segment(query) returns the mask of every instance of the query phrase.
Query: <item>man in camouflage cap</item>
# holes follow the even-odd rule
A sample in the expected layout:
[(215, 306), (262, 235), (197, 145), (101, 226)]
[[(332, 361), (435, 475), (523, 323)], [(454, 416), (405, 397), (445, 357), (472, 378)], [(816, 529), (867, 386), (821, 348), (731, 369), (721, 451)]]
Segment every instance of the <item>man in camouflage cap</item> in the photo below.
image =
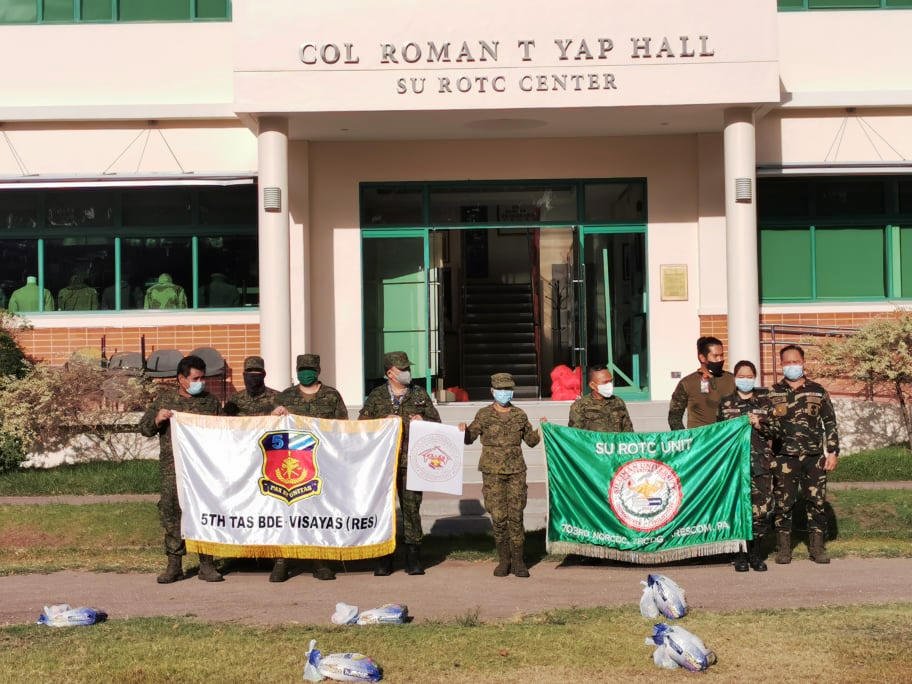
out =
[(244, 359), (243, 372), (243, 377), (245, 389), (234, 394), (225, 404), (224, 413), (229, 416), (254, 416), (271, 414), (275, 406), (274, 400), (279, 391), (266, 386), (265, 381), (266, 373), (264, 361), (261, 356), (249, 356)]
[[(441, 423), (439, 414), (426, 390), (418, 384), (412, 385), (411, 364), (405, 351), (395, 351), (384, 354), (384, 366), (387, 382), (373, 390), (367, 398), (359, 414), (359, 419), (374, 419), (397, 415), (402, 421), (402, 438), (398, 455), (397, 488), (402, 516), (406, 550), (405, 569), (408, 575), (424, 575), (424, 570), (421, 564), (419, 550), (422, 537), (420, 510), (423, 493), (406, 489), (409, 427), (412, 420), (425, 420)], [(381, 558), (374, 572), (375, 576), (389, 576), (393, 570), (393, 555)]]
[(484, 505), (492, 517), (493, 533), (500, 561), (494, 571), (494, 576), (503, 577), (511, 572), (518, 577), (530, 577), (524, 561), (524, 529), (523, 512), (527, 502), (526, 465), (523, 456), (521, 443), (525, 442), (530, 447), (536, 446), (541, 438), (540, 432), (532, 427), (525, 412), (511, 404), (515, 382), (510, 373), (497, 373), (491, 376), (491, 391), (495, 403), (479, 410), (471, 424), (461, 423), (459, 427), (464, 431), (464, 444), (471, 444), (480, 436), (482, 447), (478, 468), (482, 473)]
[(634, 430), (625, 401), (614, 395), (613, 376), (605, 366), (591, 366), (588, 374), (590, 393), (577, 399), (570, 408), (568, 427), (607, 433), (633, 432)]
[[(309, 353), (296, 356), (296, 373), (299, 384), (290, 386), (275, 397), (275, 409), (271, 412), (275, 415), (286, 415), (290, 414), (327, 419), (348, 420), (348, 411), (340, 393), (334, 388), (319, 381), (320, 367), (320, 355)], [(335, 573), (325, 560), (315, 559), (312, 575), (319, 580), (335, 580)], [(269, 578), (271, 582), (284, 582), (288, 577), (287, 563), (285, 559), (277, 559), (273, 570)]]
[(779, 351), (784, 377), (770, 389), (768, 396), (774, 442), (774, 456), (771, 466), (775, 507), (774, 524), (777, 535), (776, 564), (789, 564), (792, 559), (791, 537), (793, 509), (801, 490), (807, 504), (809, 543), (809, 554), (812, 561), (822, 564), (831, 562), (824, 545), (827, 522), (825, 511), (827, 473), (838, 466), (839, 441), (834, 408), (827, 392), (821, 385), (806, 378), (804, 371), (804, 350), (796, 345), (788, 345)]

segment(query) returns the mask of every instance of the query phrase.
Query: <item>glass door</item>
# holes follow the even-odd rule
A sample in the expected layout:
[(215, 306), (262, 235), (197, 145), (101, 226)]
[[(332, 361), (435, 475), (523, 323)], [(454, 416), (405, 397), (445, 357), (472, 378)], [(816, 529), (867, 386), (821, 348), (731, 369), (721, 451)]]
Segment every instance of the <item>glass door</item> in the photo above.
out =
[(429, 354), (429, 291), (436, 291), (428, 277), (428, 257), (427, 232), (423, 229), (364, 232), (362, 244), (364, 339), (365, 396), (374, 388), (385, 381), (383, 359), (385, 353), (391, 351), (405, 351), (413, 363), (412, 374), (415, 379), (426, 378), (426, 389), (430, 390), (431, 376), (436, 374), (436, 359)]
[(584, 366), (603, 364), (611, 370), (617, 394), (629, 398), (649, 398), (648, 366), (648, 309), (645, 230), (633, 228), (590, 229), (582, 230), (581, 254), (582, 258), (579, 273), (579, 287), (582, 345)]

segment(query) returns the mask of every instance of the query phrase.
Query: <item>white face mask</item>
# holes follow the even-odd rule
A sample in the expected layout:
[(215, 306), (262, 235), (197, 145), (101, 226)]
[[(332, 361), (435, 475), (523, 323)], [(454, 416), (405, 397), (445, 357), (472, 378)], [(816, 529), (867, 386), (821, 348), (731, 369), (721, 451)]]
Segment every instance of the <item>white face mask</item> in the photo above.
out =
[(613, 396), (613, 382), (606, 383), (597, 385), (597, 390), (600, 395), (605, 398), (609, 398)]

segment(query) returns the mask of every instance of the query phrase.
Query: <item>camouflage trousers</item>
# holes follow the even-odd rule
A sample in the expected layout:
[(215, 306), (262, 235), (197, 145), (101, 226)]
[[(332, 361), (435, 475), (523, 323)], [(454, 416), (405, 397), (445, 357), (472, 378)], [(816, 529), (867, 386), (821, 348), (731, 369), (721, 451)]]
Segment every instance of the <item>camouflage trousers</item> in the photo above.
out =
[(752, 527), (754, 540), (764, 535), (768, 531), (773, 508), (773, 478), (769, 459), (763, 458), (755, 459), (752, 456), (751, 483)]
[(419, 491), (413, 491), (406, 489), (406, 479), (407, 469), (399, 468), (397, 472), (397, 487), (400, 510), (402, 515), (404, 543), (408, 545), (420, 545), (423, 535), (420, 508), (423, 497), (423, 493)]
[(176, 477), (174, 471), (161, 471), (161, 495), (158, 505), (161, 525), (164, 529), (164, 546), (166, 554), (179, 555), (186, 555), (186, 546), (181, 534), (181, 511), (177, 491)]
[(777, 532), (792, 532), (792, 515), (799, 493), (803, 494), (807, 504), (808, 532), (826, 533), (826, 518), (824, 506), (826, 498), (826, 473), (824, 466), (826, 457), (824, 454), (788, 456), (777, 455), (772, 463), (773, 483), (773, 494), (776, 507), (774, 524)]
[(482, 473), (483, 480), (482, 493), (485, 508), (491, 516), (495, 543), (509, 542), (520, 547), (524, 542), (525, 533), (523, 517), (523, 512), (527, 502), (526, 472), (509, 474)]

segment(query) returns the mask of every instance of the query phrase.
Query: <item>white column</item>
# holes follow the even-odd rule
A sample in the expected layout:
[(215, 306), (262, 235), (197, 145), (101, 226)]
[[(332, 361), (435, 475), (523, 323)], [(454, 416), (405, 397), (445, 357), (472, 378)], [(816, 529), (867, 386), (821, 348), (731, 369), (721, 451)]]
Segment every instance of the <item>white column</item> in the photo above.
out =
[[(291, 384), (291, 350), (288, 190), (288, 123), (284, 117), (265, 117), (259, 120), (258, 147), (259, 186), (258, 217), (260, 346), (272, 387), (283, 388)], [(268, 196), (274, 200), (278, 189), (278, 208), (267, 208), (265, 203)]]
[(752, 110), (748, 108), (734, 108), (726, 111), (724, 119), (724, 175), (726, 230), (726, 246), (728, 333), (729, 337), (726, 355), (729, 366), (744, 358), (760, 366), (759, 303), (759, 288), (756, 203), (756, 144)]

